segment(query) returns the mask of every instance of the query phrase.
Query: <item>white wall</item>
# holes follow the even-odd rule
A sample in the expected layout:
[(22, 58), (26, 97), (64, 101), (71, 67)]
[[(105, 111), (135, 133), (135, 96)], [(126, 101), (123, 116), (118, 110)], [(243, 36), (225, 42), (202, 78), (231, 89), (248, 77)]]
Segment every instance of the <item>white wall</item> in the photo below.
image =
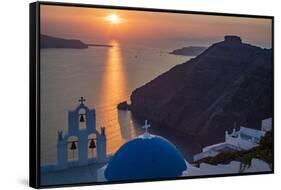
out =
[[(0, 92), (1, 108), (1, 116), (0, 159), (0, 189), (28, 189), (28, 100), (28, 41), (28, 1), (21, 0), (2, 0), (0, 8), (0, 29), (1, 35), (0, 46), (1, 50), (0, 73), (1, 94)], [(281, 63), (280, 54), (281, 14), (279, 0), (177, 0), (106, 0), (67, 0), (70, 2), (82, 2), (94, 4), (100, 4), (148, 7), (154, 8), (181, 9), (203, 11), (212, 11), (223, 12), (272, 15), (276, 16), (275, 21), (275, 44), (275, 73), (281, 73), (280, 65)], [(175, 189), (179, 190), (184, 189), (208, 189), (212, 188), (221, 189), (235, 189), (249, 187), (256, 190), (261, 189), (272, 189), (280, 184), (280, 150), (276, 149), (276, 166), (277, 174), (273, 175), (265, 175), (242, 177), (234, 177), (175, 181), (171, 182), (161, 182), (132, 184), (112, 185), (93, 187), (87, 187), (82, 189), (94, 189), (113, 190), (117, 189), (128, 190), (133, 188), (137, 190), (146, 189), (153, 189), (157, 188), (166, 190)], [(276, 110), (276, 126), (281, 124), (280, 109), (280, 98), (275, 100)], [(275, 97), (281, 97), (281, 91), (280, 87), (281, 75), (276, 75), (274, 81), (280, 85), (275, 84), (276, 90)], [(281, 138), (276, 138), (276, 147), (280, 146), (280, 142)], [(280, 135), (280, 130), (276, 127), (275, 134)]]

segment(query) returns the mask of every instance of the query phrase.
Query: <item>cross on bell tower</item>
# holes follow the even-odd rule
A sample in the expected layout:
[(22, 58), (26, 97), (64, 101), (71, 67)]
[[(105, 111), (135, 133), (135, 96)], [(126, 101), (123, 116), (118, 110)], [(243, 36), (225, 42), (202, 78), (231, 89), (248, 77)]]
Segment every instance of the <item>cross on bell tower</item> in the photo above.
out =
[(150, 133), (148, 132), (148, 128), (152, 126), (148, 124), (147, 120), (145, 120), (145, 124), (142, 128), (146, 129), (145, 130), (143, 137), (145, 138), (149, 138), (150, 137)]
[(81, 104), (85, 104), (83, 103), (87, 100), (83, 97), (79, 97), (81, 98), (78, 100)]

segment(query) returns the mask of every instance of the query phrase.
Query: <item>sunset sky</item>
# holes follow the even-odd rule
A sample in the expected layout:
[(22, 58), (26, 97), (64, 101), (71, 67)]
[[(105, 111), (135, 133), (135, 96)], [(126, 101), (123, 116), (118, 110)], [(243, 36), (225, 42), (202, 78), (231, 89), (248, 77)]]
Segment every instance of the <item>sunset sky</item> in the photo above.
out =
[(222, 40), (224, 35), (237, 35), (241, 36), (243, 41), (249, 43), (267, 48), (271, 48), (271, 19), (244, 18), (242, 17), (216, 16), (189, 14), (167, 13), (117, 10), (111, 9), (103, 9), (59, 6), (41, 5), (41, 33), (53, 36), (65, 38), (72, 38), (79, 39), (87, 43), (109, 43), (113, 40), (119, 41), (119, 44), (153, 44), (153, 46), (159, 46), (169, 44), (204, 45), (208, 45)]

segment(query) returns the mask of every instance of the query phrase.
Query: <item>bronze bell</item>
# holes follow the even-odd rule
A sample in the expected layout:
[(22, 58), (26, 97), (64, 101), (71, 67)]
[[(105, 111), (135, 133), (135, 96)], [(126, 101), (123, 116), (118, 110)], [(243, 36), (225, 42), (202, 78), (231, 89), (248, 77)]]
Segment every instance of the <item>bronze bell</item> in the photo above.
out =
[(76, 150), (77, 148), (75, 142), (72, 142), (70, 149), (72, 150)]
[(85, 122), (84, 115), (82, 114), (80, 114), (80, 122)]
[(96, 145), (94, 139), (91, 139), (91, 141), (89, 147), (91, 149), (97, 148), (96, 147)]

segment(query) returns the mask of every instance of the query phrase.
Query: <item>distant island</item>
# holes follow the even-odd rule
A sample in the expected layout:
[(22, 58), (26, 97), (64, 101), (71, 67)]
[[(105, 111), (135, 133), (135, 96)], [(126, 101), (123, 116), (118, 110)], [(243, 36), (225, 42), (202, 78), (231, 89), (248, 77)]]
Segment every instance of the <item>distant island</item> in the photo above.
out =
[(173, 50), (175, 51), (170, 52), (170, 54), (180, 55), (187, 56), (196, 56), (200, 54), (207, 49), (207, 47), (197, 46), (187, 46), (189, 47), (184, 47), (179, 49)]
[(113, 45), (101, 44), (86, 44), (89, 46), (102, 47), (115, 47)]
[(112, 45), (100, 44), (87, 44), (81, 41), (82, 40), (72, 39), (67, 39), (55, 37), (50, 36), (42, 34), (40, 36), (40, 47), (44, 49), (45, 48), (62, 48), (79, 49), (85, 49), (90, 47), (88, 46), (103, 47), (113, 47)]
[(234, 123), (240, 126), (245, 126), (249, 128), (258, 128), (260, 125), (260, 121), (273, 115), (273, 85), (273, 78), (272, 49), (266, 49), (244, 43), (239, 36), (225, 36), (225, 40), (212, 45), (195, 58), (181, 64), (174, 66), (173, 68), (133, 91), (130, 98), (131, 102), (130, 109), (134, 117), (138, 119), (148, 119), (152, 124), (164, 129), (168, 128), (178, 132), (199, 139), (203, 145), (207, 145), (223, 141), (225, 131), (231, 131)]

